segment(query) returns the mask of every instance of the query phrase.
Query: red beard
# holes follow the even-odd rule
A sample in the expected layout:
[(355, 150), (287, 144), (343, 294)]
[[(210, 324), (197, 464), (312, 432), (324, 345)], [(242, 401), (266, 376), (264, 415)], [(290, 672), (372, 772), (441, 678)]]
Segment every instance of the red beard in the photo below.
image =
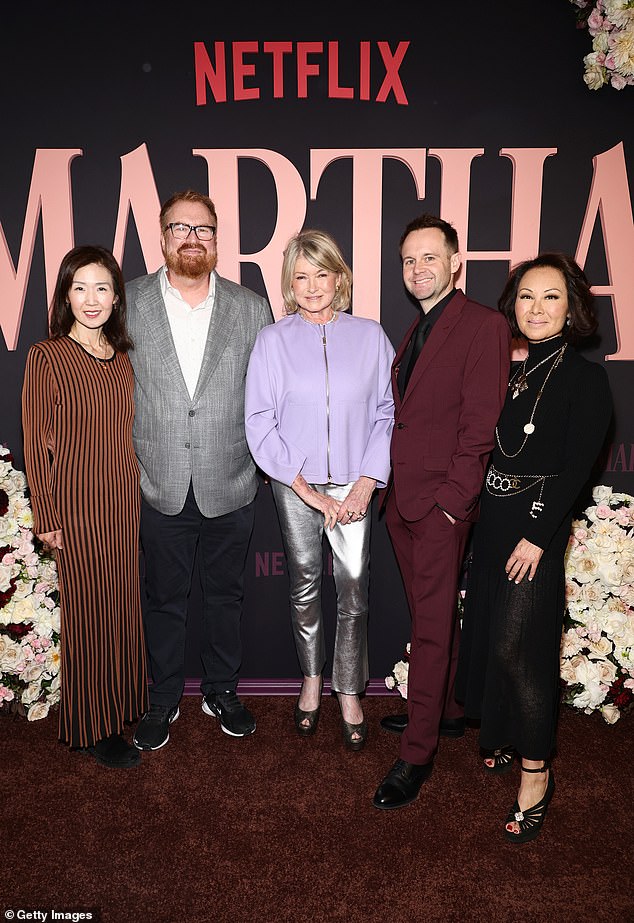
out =
[(170, 271), (177, 275), (192, 279), (196, 279), (209, 274), (215, 267), (217, 260), (216, 255), (208, 252), (202, 248), (194, 254), (190, 253), (183, 253), (180, 249), (175, 253), (168, 254), (166, 258), (166, 263)]

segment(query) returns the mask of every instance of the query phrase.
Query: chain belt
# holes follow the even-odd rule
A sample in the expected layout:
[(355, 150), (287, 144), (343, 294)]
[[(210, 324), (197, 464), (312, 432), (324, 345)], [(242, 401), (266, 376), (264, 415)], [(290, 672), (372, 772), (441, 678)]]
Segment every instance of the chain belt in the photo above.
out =
[(539, 485), (539, 498), (531, 504), (530, 516), (536, 519), (545, 507), (542, 498), (545, 480), (557, 477), (557, 474), (537, 475), (529, 475), (509, 474), (498, 471), (494, 466), (490, 466), (485, 483), (487, 492), (491, 495), (497, 497), (506, 497), (515, 496)]

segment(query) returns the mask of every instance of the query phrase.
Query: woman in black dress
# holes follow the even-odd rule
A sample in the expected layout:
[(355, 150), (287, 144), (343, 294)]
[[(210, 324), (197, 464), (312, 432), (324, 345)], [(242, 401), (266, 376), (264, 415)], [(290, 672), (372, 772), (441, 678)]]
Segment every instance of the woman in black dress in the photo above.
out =
[(488, 754), (483, 768), (496, 775), (510, 770), (516, 755), (522, 768), (518, 797), (507, 817), (504, 834), (512, 842), (523, 843), (538, 836), (555, 787), (550, 761), (554, 746), (558, 706), (560, 642), (565, 605), (564, 559), (575, 503), (586, 484), (605, 437), (613, 407), (607, 375), (603, 367), (583, 359), (572, 344), (596, 331), (592, 294), (585, 274), (569, 256), (548, 252), (514, 268), (497, 305), (508, 319), (514, 335), (528, 340), (528, 355), (512, 372), (507, 397), (496, 432), (496, 441), (482, 494), (481, 515), (473, 536), (473, 559), (466, 599), (457, 690), (468, 717), (481, 719), (480, 744)]

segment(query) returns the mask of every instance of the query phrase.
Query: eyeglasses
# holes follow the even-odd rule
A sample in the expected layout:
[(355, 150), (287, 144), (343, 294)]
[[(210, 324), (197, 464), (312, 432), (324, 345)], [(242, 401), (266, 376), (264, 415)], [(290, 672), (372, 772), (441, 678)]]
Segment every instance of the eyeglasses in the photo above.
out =
[(193, 231), (198, 239), (207, 241), (213, 239), (216, 233), (216, 227), (208, 225), (193, 226), (185, 223), (170, 223), (167, 225), (175, 239), (186, 239), (190, 234)]

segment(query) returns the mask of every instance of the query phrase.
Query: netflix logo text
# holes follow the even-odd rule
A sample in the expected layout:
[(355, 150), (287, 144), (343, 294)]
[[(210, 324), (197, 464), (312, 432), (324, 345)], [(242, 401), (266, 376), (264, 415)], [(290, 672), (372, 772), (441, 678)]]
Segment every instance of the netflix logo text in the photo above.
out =
[[(286, 576), (287, 572), (285, 554), (281, 551), (262, 551), (254, 553), (254, 574), (256, 578), (265, 577), (271, 577)], [(328, 576), (332, 576), (333, 572), (332, 552), (328, 551), (324, 559), (323, 573)]]
[[(344, 79), (340, 67), (340, 43), (336, 41), (261, 42), (255, 41), (226, 42), (214, 41), (212, 54), (204, 42), (194, 42), (195, 89), (197, 106), (232, 101), (257, 100), (270, 93), (274, 99), (305, 99), (323, 85), (322, 75), (326, 77), (327, 97), (331, 99), (370, 101), (385, 103), (392, 94), (398, 105), (409, 105), (399, 71), (410, 43), (402, 40), (393, 52), (387, 42), (358, 42), (358, 64), (357, 49), (342, 49), (341, 60), (346, 62)], [(212, 100), (207, 97), (210, 89)]]

